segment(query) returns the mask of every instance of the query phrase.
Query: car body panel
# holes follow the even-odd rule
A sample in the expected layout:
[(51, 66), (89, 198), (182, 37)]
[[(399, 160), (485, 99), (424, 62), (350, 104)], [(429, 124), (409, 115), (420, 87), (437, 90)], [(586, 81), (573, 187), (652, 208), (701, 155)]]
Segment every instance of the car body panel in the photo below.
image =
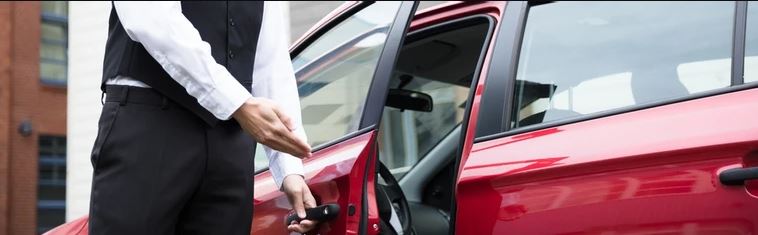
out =
[(469, 157), (463, 164), (458, 184), (458, 208), (457, 233), (462, 234), (501, 234), (517, 231), (524, 234), (625, 233), (642, 233), (654, 231), (693, 232), (720, 232), (728, 234), (752, 234), (758, 232), (758, 198), (749, 194), (744, 186), (724, 186), (718, 182), (718, 173), (726, 169), (742, 167), (744, 160), (754, 158), (758, 149), (758, 124), (753, 117), (758, 103), (745, 101), (758, 100), (758, 90), (752, 89), (683, 102), (514, 135), (475, 144)]
[(84, 235), (88, 234), (88, 216), (84, 216), (77, 219), (68, 222), (55, 228), (44, 233), (44, 235)]
[[(360, 217), (362, 194), (363, 183), (367, 164), (372, 157), (372, 144), (375, 139), (375, 130), (326, 148), (314, 153), (313, 157), (304, 160), (306, 181), (319, 204), (335, 203), (339, 205), (341, 209), (339, 215), (333, 222), (325, 223), (320, 227), (319, 234), (356, 234)], [(252, 234), (287, 234), (283, 221), (292, 208), (287, 198), (276, 186), (268, 170), (255, 176), (254, 207), (255, 211), (253, 221)], [(350, 204), (355, 208), (356, 213), (351, 216), (346, 215)]]

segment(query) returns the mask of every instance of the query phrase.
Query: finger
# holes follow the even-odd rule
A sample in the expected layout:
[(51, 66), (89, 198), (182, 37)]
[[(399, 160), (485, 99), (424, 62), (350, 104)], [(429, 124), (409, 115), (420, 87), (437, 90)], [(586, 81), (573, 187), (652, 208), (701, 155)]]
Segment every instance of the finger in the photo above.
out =
[(301, 220), (299, 224), (301, 228), (307, 229), (306, 230), (306, 231), (310, 230), (316, 226), (317, 222), (312, 220)]
[(281, 130), (277, 131), (278, 137), (277, 139), (277, 144), (283, 147), (280, 151), (286, 152), (300, 158), (308, 157), (310, 154), (310, 146), (299, 138), (292, 132), (285, 130)]
[(302, 194), (298, 193), (293, 193), (292, 196), (291, 203), (293, 207), (299, 218), (301, 218), (301, 219), (306, 217), (305, 208), (304, 206)]
[(303, 228), (296, 224), (291, 225), (287, 226), (287, 230), (291, 231), (292, 232), (301, 233), (305, 233)]
[(295, 134), (286, 129), (281, 122), (275, 119), (275, 123), (272, 123), (270, 128), (271, 130), (271, 134), (265, 136), (269, 138), (263, 138), (259, 140), (259, 142), (278, 151), (284, 152), (293, 155), (297, 157), (302, 158), (308, 154), (310, 150), (308, 146), (306, 145), (308, 152), (303, 152), (303, 150), (296, 147), (295, 141), (297, 141)]
[(313, 208), (317, 206), (316, 200), (315, 199), (311, 193), (310, 191), (305, 191), (304, 194), (304, 200), (305, 208)]
[(270, 141), (267, 145), (272, 148), (278, 151), (287, 153), (299, 158), (304, 158), (304, 156), (308, 156), (308, 152), (304, 152), (295, 145), (290, 139), (286, 137), (286, 134), (281, 135), (277, 133), (277, 138)]
[(304, 220), (297, 224), (289, 225), (288, 228), (288, 230), (300, 233), (305, 233), (315, 228), (316, 223), (314, 221)]
[(298, 232), (299, 228), (297, 225), (293, 224), (287, 226), (287, 230), (291, 231), (292, 232)]
[(295, 126), (291, 118), (286, 114), (282, 111), (280, 109), (277, 105), (273, 109), (276, 114), (279, 118), (282, 123), (286, 126), (289, 131), (293, 131), (295, 128)]

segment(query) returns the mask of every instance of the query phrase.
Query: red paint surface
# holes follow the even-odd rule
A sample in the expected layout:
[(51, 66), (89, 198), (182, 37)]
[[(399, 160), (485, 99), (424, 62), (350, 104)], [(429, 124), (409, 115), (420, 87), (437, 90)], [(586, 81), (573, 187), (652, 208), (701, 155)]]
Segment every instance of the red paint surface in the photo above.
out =
[(758, 90), (753, 89), (678, 103), (525, 133), (475, 144), (468, 158), (463, 163), (457, 189), (458, 207), (456, 230), (457, 234), (649, 234), (654, 232), (658, 234), (758, 234), (758, 199), (748, 193), (745, 186), (722, 186), (718, 180), (718, 171), (753, 164), (758, 150), (758, 123), (755, 118), (758, 102), (747, 102), (758, 100)]
[[(341, 209), (337, 218), (330, 222), (322, 223), (318, 231), (319, 234), (357, 234), (360, 217), (363, 184), (367, 161), (374, 158), (374, 152), (372, 147), (375, 137), (375, 132), (370, 132), (313, 153), (312, 157), (304, 161), (307, 182), (319, 204), (335, 203), (339, 205)], [(288, 234), (284, 225), (284, 220), (288, 212), (292, 210), (289, 202), (284, 194), (278, 190), (269, 172), (265, 172), (255, 176), (255, 210), (253, 221), (252, 234)], [(350, 204), (354, 205), (356, 213), (351, 216), (346, 215)]]
[(88, 216), (85, 216), (69, 222), (55, 228), (43, 234), (45, 235), (88, 235)]

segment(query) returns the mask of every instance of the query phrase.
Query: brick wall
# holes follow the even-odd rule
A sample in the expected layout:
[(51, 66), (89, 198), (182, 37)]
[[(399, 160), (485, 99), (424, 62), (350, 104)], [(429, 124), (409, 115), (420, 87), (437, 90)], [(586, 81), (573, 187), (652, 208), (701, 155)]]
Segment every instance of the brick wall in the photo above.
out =
[[(66, 136), (66, 88), (41, 84), (39, 77), (40, 11), (40, 2), (0, 2), (0, 234), (35, 234), (36, 218), (38, 167), (38, 138), (39, 134)], [(34, 130), (30, 136), (23, 136), (17, 131), (19, 124), (24, 121), (30, 121)]]
[(9, 173), (8, 169), (9, 139), (10, 127), (9, 129), (10, 111), (10, 54), (11, 45), (10, 41), (11, 27), (10, 17), (11, 9), (10, 11), (11, 2), (0, 2), (0, 233), (7, 233), (9, 212), (8, 203), (8, 193), (9, 189), (8, 178)]

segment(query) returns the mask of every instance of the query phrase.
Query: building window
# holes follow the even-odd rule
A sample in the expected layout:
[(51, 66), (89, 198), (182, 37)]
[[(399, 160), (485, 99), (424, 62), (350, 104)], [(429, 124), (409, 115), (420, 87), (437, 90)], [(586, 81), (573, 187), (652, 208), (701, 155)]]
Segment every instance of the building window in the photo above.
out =
[(37, 205), (37, 233), (40, 234), (53, 228), (65, 222), (66, 175), (66, 137), (58, 136), (39, 136), (39, 173)]
[(66, 85), (67, 81), (67, 74), (68, 18), (68, 3), (64, 1), (43, 1), (41, 4), (41, 41), (40, 50), (40, 78), (43, 83), (54, 85)]

